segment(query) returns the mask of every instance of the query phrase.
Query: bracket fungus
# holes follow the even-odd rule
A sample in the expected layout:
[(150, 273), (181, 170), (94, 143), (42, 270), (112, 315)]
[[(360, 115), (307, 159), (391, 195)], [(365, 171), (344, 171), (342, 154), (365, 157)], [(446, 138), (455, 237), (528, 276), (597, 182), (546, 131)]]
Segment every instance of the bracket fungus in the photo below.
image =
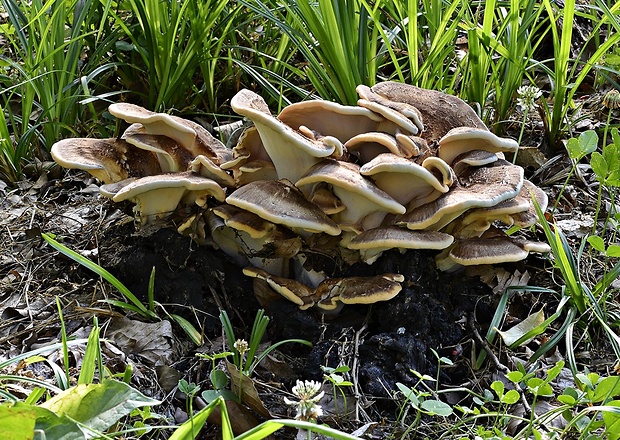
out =
[(235, 112), (250, 119), (255, 125), (261, 138), (265, 150), (274, 164), (279, 179), (285, 178), (293, 182), (299, 179), (309, 169), (323, 158), (331, 155), (338, 150), (342, 150), (342, 144), (334, 137), (325, 137), (320, 140), (311, 139), (272, 116), (265, 102), (259, 95), (244, 89), (235, 95), (231, 101), (231, 106)]
[(482, 129), (467, 127), (457, 127), (452, 129), (439, 140), (439, 145), (438, 156), (449, 164), (452, 164), (455, 158), (464, 153), (474, 150), (482, 150), (495, 153), (500, 152), (516, 152), (518, 148), (518, 143), (514, 140), (506, 138), (501, 138), (486, 129)]
[(223, 201), (225, 197), (225, 191), (214, 181), (191, 172), (158, 174), (137, 179), (130, 179), (126, 185), (122, 182), (104, 185), (101, 190), (102, 194), (108, 196), (115, 202), (130, 200), (136, 204), (135, 210), (138, 214), (139, 223), (145, 224), (159, 218), (163, 218), (173, 212), (179, 204), (195, 204), (201, 207), (205, 207), (207, 197), (212, 197), (219, 201)]
[(294, 230), (316, 233), (324, 232), (330, 235), (337, 235), (341, 232), (340, 227), (319, 208), (304, 197), (300, 190), (286, 180), (279, 180), (273, 181), (266, 180), (252, 182), (237, 189), (226, 198), (227, 203), (249, 211), (268, 221), (286, 226)]
[(501, 232), (512, 224), (526, 229), (537, 222), (532, 199), (545, 209), (548, 201), (544, 192), (525, 179), (523, 168), (503, 160), (503, 152), (516, 152), (517, 142), (492, 134), (469, 105), (456, 97), (395, 82), (383, 82), (370, 87), (358, 86), (359, 106), (347, 106), (316, 99), (289, 105), (275, 117), (261, 95), (242, 89), (231, 101), (232, 110), (252, 121), (230, 150), (198, 123), (125, 103), (111, 104), (109, 112), (131, 124), (119, 139), (65, 139), (52, 146), (52, 157), (62, 166), (86, 170), (104, 183), (100, 192), (114, 201), (133, 200), (138, 224), (167, 221), (202, 244), (221, 248), (252, 278), (258, 298), (286, 298), (304, 309), (312, 307), (328, 312), (339, 309), (343, 304), (366, 304), (387, 300), (398, 294), (405, 278), (402, 274), (384, 274), (371, 277), (330, 278), (317, 260), (327, 256), (338, 270), (360, 262), (372, 264), (387, 250), (429, 249), (439, 251), (435, 261), (441, 270), (452, 270), (461, 266), (519, 261), (532, 252), (548, 252), (549, 246)]
[(437, 91), (425, 89), (401, 83), (387, 81), (371, 86), (371, 91), (390, 101), (404, 103), (414, 106), (420, 113), (424, 128), (420, 135), (430, 143), (436, 142), (452, 129), (458, 127), (472, 127), (486, 130), (487, 128), (474, 110), (460, 98)]
[[(428, 200), (431, 194), (436, 193), (435, 198), (444, 193), (448, 192), (452, 182), (447, 176), (452, 170), (442, 161), (435, 163), (431, 161), (426, 162), (427, 166), (432, 166), (431, 170), (410, 160), (387, 153), (383, 153), (361, 167), (359, 172), (364, 176), (370, 177), (378, 187), (391, 196), (401, 204), (406, 206), (413, 200)], [(432, 171), (445, 164), (445, 168), (439, 171), (441, 180)]]
[[(359, 173), (359, 165), (330, 159), (326, 159), (313, 167), (301, 178), (296, 182), (296, 186), (302, 187), (308, 185), (326, 183), (330, 185), (335, 195), (345, 207), (337, 216), (342, 228), (355, 231), (372, 228), (379, 225), (387, 213), (403, 214), (406, 208)], [(375, 213), (379, 213), (378, 217), (369, 218), (368, 216)]]
[(347, 106), (324, 100), (310, 100), (291, 104), (284, 108), (278, 115), (278, 119), (288, 126), (296, 130), (303, 126), (310, 130), (324, 135), (328, 134), (336, 138), (343, 144), (348, 140), (360, 134), (376, 131), (385, 118), (363, 107)]
[(351, 240), (347, 245), (348, 248), (359, 250), (362, 261), (368, 264), (374, 263), (381, 254), (383, 252), (390, 249), (399, 249), (402, 253), (408, 249), (424, 249), (441, 250), (447, 248), (453, 243), (454, 239), (452, 235), (446, 233), (434, 231), (420, 231), (407, 229), (395, 226), (389, 226), (372, 229), (362, 232)]
[(407, 213), (398, 220), (396, 224), (405, 226), (411, 229), (427, 229), (438, 230), (444, 227), (463, 213), (472, 208), (487, 207), (493, 206), (503, 201), (516, 196), (521, 189), (523, 182), (523, 168), (503, 161), (494, 162), (491, 166), (477, 168), (467, 175), (460, 178), (460, 183), (449, 191), (430, 203), (422, 205)]
[(497, 236), (488, 238), (483, 237), (460, 240), (449, 250), (449, 257), (455, 262), (464, 266), (472, 265), (493, 264), (519, 261), (524, 259), (528, 256), (529, 252), (549, 252), (550, 248), (547, 244), (523, 240), (513, 239), (507, 236)]
[(112, 183), (132, 177), (141, 177), (161, 173), (162, 169), (155, 155), (143, 152), (136, 147), (121, 139), (104, 139), (68, 138), (56, 142), (51, 149), (52, 158), (64, 168), (85, 170), (98, 179), (105, 183)]

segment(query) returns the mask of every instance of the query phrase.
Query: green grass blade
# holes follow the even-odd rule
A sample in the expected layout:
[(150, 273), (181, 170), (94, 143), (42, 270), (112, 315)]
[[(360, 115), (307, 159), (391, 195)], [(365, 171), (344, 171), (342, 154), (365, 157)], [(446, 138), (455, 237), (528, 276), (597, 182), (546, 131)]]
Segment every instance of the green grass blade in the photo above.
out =
[(56, 241), (49, 235), (45, 233), (40, 234), (46, 242), (50, 244), (53, 248), (87, 268), (103, 278), (111, 284), (136, 307), (140, 314), (142, 316), (149, 319), (157, 319), (156, 314), (148, 310), (140, 300), (123, 284), (109, 272), (100, 266)]
[(78, 379), (78, 384), (92, 384), (94, 379), (96, 367), (100, 354), (99, 335), (100, 329), (95, 323), (89, 335)]
[(305, 431), (323, 435), (336, 440), (361, 440), (361, 438), (338, 430), (325, 425), (321, 425), (309, 422), (286, 419), (274, 419), (265, 422), (250, 430), (236, 437), (235, 440), (261, 440), (285, 426), (297, 429), (301, 431)]
[(176, 314), (170, 314), (169, 316), (183, 329), (185, 333), (192, 341), (195, 345), (200, 346), (203, 344), (203, 336), (189, 321), (182, 317)]

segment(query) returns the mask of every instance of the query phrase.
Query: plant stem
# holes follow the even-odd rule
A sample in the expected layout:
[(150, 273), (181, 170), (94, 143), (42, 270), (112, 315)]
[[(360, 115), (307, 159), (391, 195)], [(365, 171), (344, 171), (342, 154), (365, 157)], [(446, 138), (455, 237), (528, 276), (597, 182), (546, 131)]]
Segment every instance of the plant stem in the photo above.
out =
[[(517, 142), (520, 148), (521, 143), (524, 132), (526, 121), (529, 112), (529, 108), (527, 105), (524, 110), (523, 120), (521, 126), (520, 133)], [(514, 154), (512, 163), (515, 164), (516, 162), (519, 149), (517, 147), (517, 149)]]
[(605, 148), (606, 144), (607, 135), (608, 135), (610, 121), (613, 110), (614, 109), (610, 108), (608, 113), (605, 127), (603, 137), (602, 147)]

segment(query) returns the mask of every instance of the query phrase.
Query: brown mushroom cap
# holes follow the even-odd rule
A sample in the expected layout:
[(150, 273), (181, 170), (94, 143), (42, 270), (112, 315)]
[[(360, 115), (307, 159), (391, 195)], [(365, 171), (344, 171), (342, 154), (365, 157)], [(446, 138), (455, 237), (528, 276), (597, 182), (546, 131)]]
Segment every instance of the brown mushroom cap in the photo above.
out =
[(196, 137), (196, 133), (194, 129), (187, 124), (180, 118), (163, 113), (156, 113), (134, 104), (126, 103), (113, 103), (108, 108), (109, 112), (116, 117), (122, 119), (131, 124), (139, 123), (143, 125), (147, 133), (157, 135), (164, 135), (175, 140), (185, 148), (189, 149), (188, 147), (193, 144)]
[(69, 138), (56, 142), (51, 149), (52, 158), (62, 167), (72, 169), (79, 169), (87, 171), (96, 178), (107, 184), (120, 181), (132, 177), (141, 177), (161, 173), (161, 168), (157, 159), (152, 153), (144, 152), (123, 140), (114, 138), (106, 139)]
[(458, 177), (470, 167), (475, 166), (482, 166), (490, 164), (497, 161), (499, 159), (496, 153), (484, 150), (471, 150), (457, 156), (453, 161), (452, 166), (454, 172)]
[(264, 147), (275, 167), (279, 178), (285, 178), (296, 182), (306, 171), (323, 158), (331, 155), (338, 149), (342, 152), (342, 144), (334, 137), (325, 137), (318, 140), (311, 139), (294, 130), (271, 115), (265, 101), (258, 95), (244, 88), (231, 99), (231, 106), (235, 112), (252, 120), (259, 133)]
[(495, 153), (502, 152), (517, 152), (519, 145), (515, 140), (506, 138), (501, 138), (486, 129), (480, 129), (469, 127), (456, 127), (451, 130), (443, 137), (439, 141), (439, 145), (438, 156), (451, 165), (452, 165), (455, 158), (464, 153), (473, 150), (484, 150)]
[(274, 223), (286, 226), (294, 230), (299, 229), (315, 233), (324, 232), (330, 235), (340, 235), (340, 229), (336, 223), (328, 217), (316, 206), (307, 200), (299, 190), (289, 182), (282, 180), (274, 181), (263, 180), (251, 182), (237, 189), (225, 199), (227, 203), (247, 210), (256, 214), (262, 218)]
[(528, 255), (530, 251), (537, 252), (549, 252), (550, 248), (543, 243), (530, 242), (523, 240), (516, 239), (506, 236), (498, 236), (487, 238), (472, 238), (457, 241), (450, 251), (449, 256), (453, 261), (464, 266), (487, 264), (494, 264), (519, 261), (525, 259)]
[[(232, 152), (213, 136), (201, 125), (186, 119), (162, 113), (153, 112), (136, 105), (127, 103), (115, 103), (110, 105), (108, 109), (111, 114), (132, 124), (142, 124), (146, 133), (154, 135), (163, 135), (173, 139), (194, 156), (203, 155), (208, 157), (218, 165), (232, 159)], [(129, 133), (136, 129), (135, 125)]]
[(328, 189), (327, 184), (324, 185), (318, 184), (313, 189), (308, 198), (311, 202), (320, 208), (326, 215), (334, 215), (346, 209), (345, 205)]
[(405, 103), (414, 107), (420, 112), (424, 127), (424, 131), (419, 135), (430, 142), (436, 142), (452, 129), (456, 127), (467, 126), (483, 129), (487, 128), (473, 109), (460, 98), (437, 91), (429, 90), (406, 84), (387, 81), (377, 84), (371, 88), (373, 92), (391, 101)]
[(212, 161), (209, 157), (202, 155), (198, 155), (189, 163), (188, 168), (191, 171), (195, 173), (214, 180), (219, 184), (228, 187), (235, 187), (235, 180), (223, 169)]
[(135, 133), (124, 137), (127, 142), (140, 149), (150, 151), (156, 154), (159, 160), (162, 171), (166, 173), (173, 172), (186, 171), (190, 162), (193, 160), (193, 154), (181, 146), (178, 142), (173, 139), (163, 135), (139, 134)]
[[(280, 276), (288, 275), (290, 265), (288, 261), (300, 251), (302, 244), (301, 238), (285, 227), (271, 223), (252, 213), (231, 205), (224, 204), (211, 208), (209, 213), (220, 218), (224, 221), (224, 225), (212, 220), (210, 222), (212, 238), (216, 245), (236, 261), (245, 265), (250, 264), (265, 270), (273, 275)], [(239, 255), (244, 256), (246, 260), (239, 261)]]
[(380, 132), (366, 132), (350, 138), (344, 145), (348, 151), (358, 154), (362, 163), (368, 163), (380, 154), (388, 152), (400, 157), (409, 158), (419, 153), (419, 150), (410, 138), (399, 133), (401, 140), (406, 139), (405, 143), (399, 141), (393, 136), (389, 134)]
[(224, 204), (211, 208), (211, 210), (214, 214), (223, 219), (226, 225), (235, 229), (246, 233), (252, 238), (261, 238), (269, 234), (276, 229), (276, 225), (264, 219), (253, 213), (237, 207), (236, 206)]
[(271, 160), (264, 148), (259, 132), (255, 126), (250, 126), (243, 131), (236, 145), (232, 150), (233, 154), (233, 158), (227, 162), (221, 164), (221, 169), (236, 169), (241, 165), (249, 161), (254, 161), (258, 160), (262, 161), (271, 162)]
[(493, 206), (518, 194), (523, 184), (523, 168), (511, 164), (504, 160), (499, 160), (492, 165), (475, 169), (470, 173), (461, 178), (460, 186), (456, 186), (432, 202), (419, 206), (401, 217), (395, 224), (406, 226), (411, 229), (428, 229), (439, 230), (464, 212), (472, 208)]
[(416, 108), (408, 104), (397, 102), (393, 102), (382, 97), (372, 92), (370, 88), (364, 85), (359, 85), (356, 89), (360, 98), (357, 102), (358, 106), (368, 109), (382, 116), (407, 133), (416, 135), (423, 130), (423, 126), (420, 115)]
[(404, 277), (399, 274), (384, 274), (370, 277), (359, 277), (337, 278), (327, 279), (320, 283), (315, 292), (315, 297), (320, 299), (317, 303), (318, 307), (325, 310), (333, 310), (337, 308), (339, 302), (346, 304), (371, 304), (392, 299), (403, 289), (400, 283), (404, 281)]
[(272, 275), (264, 270), (254, 267), (247, 267), (243, 269), (243, 273), (247, 276), (264, 280), (275, 291), (290, 301), (296, 304), (303, 310), (313, 306), (316, 299), (314, 290), (294, 280), (282, 277)]
[(246, 163), (240, 166), (235, 171), (235, 182), (237, 187), (239, 187), (258, 180), (277, 180), (278, 178), (276, 170), (272, 162), (268, 161), (254, 160)]
[(522, 228), (526, 228), (536, 224), (538, 222), (538, 218), (532, 199), (535, 199), (539, 206), (542, 212), (546, 211), (548, 204), (548, 195), (541, 189), (527, 180), (524, 180), (524, 187), (520, 194), (523, 197), (528, 197), (529, 205), (528, 210), (516, 213), (512, 216), (514, 224)]
[(359, 173), (359, 165), (330, 159), (326, 159), (311, 168), (302, 178), (297, 181), (296, 186), (302, 186), (323, 183), (330, 184), (334, 193), (347, 208), (338, 214), (341, 225), (357, 228), (364, 218), (370, 214), (377, 212), (404, 213), (406, 208), (395, 200), (369, 180), (365, 178)]
[(449, 186), (442, 182), (430, 171), (426, 167), (419, 165), (411, 160), (388, 153), (384, 153), (379, 155), (371, 161), (363, 165), (360, 169), (360, 173), (371, 178), (377, 186), (388, 194), (401, 204), (406, 205), (415, 199), (422, 199), (428, 197), (430, 193), (435, 192), (439, 194), (445, 193), (449, 190)]
[[(385, 118), (394, 122), (402, 128), (415, 135), (424, 130), (423, 119), (421, 113), (414, 105), (401, 101), (393, 101), (373, 91), (370, 87), (363, 85), (358, 85), (356, 89), (359, 96), (358, 105), (367, 108), (384, 116)], [(407, 120), (403, 120), (403, 115)]]
[[(466, 212), (460, 220), (460, 225), (465, 226), (475, 223), (477, 224), (472, 227), (479, 232), (483, 231), (482, 227), (485, 223), (488, 227), (495, 221), (500, 221), (509, 226), (516, 224), (521, 227), (528, 227), (536, 223), (537, 219), (535, 210), (531, 201), (532, 194), (537, 194), (539, 190), (543, 195), (540, 201), (546, 210), (546, 194), (540, 190), (528, 180), (524, 180), (523, 185), (519, 193), (515, 197), (503, 201), (491, 207), (473, 209)], [(453, 232), (458, 236), (463, 237), (462, 233)]]
[(296, 130), (303, 126), (313, 131), (326, 135), (334, 136), (343, 143), (355, 136), (367, 132), (376, 131), (378, 124), (386, 119), (369, 110), (361, 107), (345, 106), (333, 102), (322, 100), (310, 100), (289, 105), (280, 112), (278, 119), (290, 127)]
[(347, 245), (348, 248), (359, 250), (363, 260), (368, 264), (373, 264), (383, 251), (396, 248), (401, 250), (410, 249), (430, 249), (439, 250), (444, 249), (451, 245), (454, 240), (452, 236), (443, 232), (429, 231), (416, 231), (394, 226), (377, 228), (364, 231), (352, 239)]
[(112, 195), (112, 200), (116, 202), (131, 200), (136, 204), (135, 210), (138, 214), (138, 220), (144, 224), (167, 215), (174, 211), (180, 203), (195, 203), (203, 207), (206, 203), (206, 198), (211, 196), (222, 202), (225, 197), (225, 192), (215, 181), (189, 172), (171, 173), (148, 176), (136, 179), (131, 179), (128, 184), (120, 183), (102, 186), (101, 191), (104, 195)]

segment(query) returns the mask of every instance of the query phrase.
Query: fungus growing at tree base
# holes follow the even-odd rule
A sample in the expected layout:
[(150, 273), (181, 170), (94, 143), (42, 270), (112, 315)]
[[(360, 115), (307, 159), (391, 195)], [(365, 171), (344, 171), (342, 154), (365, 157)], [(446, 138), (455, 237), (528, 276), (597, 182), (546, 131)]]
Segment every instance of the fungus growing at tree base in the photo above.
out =
[(123, 103), (110, 105), (110, 113), (131, 124), (118, 139), (65, 139), (52, 146), (52, 157), (63, 167), (86, 170), (102, 182), (101, 192), (115, 202), (129, 200), (135, 203), (136, 223), (143, 224), (168, 222), (203, 245), (211, 244), (227, 253), (253, 279), (257, 296), (264, 298), (283, 297), (305, 309), (312, 307), (331, 312), (347, 304), (365, 304), (388, 300), (399, 293), (405, 280), (402, 274), (382, 274), (371, 277), (343, 278), (313, 266), (311, 255), (322, 255), (334, 262), (334, 267), (346, 267), (358, 263), (372, 264), (387, 250), (436, 249), (438, 268), (452, 271), (464, 266), (520, 261), (531, 252), (549, 252), (548, 245), (502, 232), (509, 226), (527, 228), (537, 223), (532, 199), (546, 209), (547, 195), (524, 178), (523, 168), (503, 160), (503, 152), (516, 152), (517, 142), (493, 135), (470, 107), (457, 97), (388, 81), (371, 87), (358, 86), (358, 107), (315, 100), (290, 105), (274, 116), (261, 96), (244, 89), (231, 100), (232, 109), (255, 124), (247, 128), (231, 150), (196, 122)]

